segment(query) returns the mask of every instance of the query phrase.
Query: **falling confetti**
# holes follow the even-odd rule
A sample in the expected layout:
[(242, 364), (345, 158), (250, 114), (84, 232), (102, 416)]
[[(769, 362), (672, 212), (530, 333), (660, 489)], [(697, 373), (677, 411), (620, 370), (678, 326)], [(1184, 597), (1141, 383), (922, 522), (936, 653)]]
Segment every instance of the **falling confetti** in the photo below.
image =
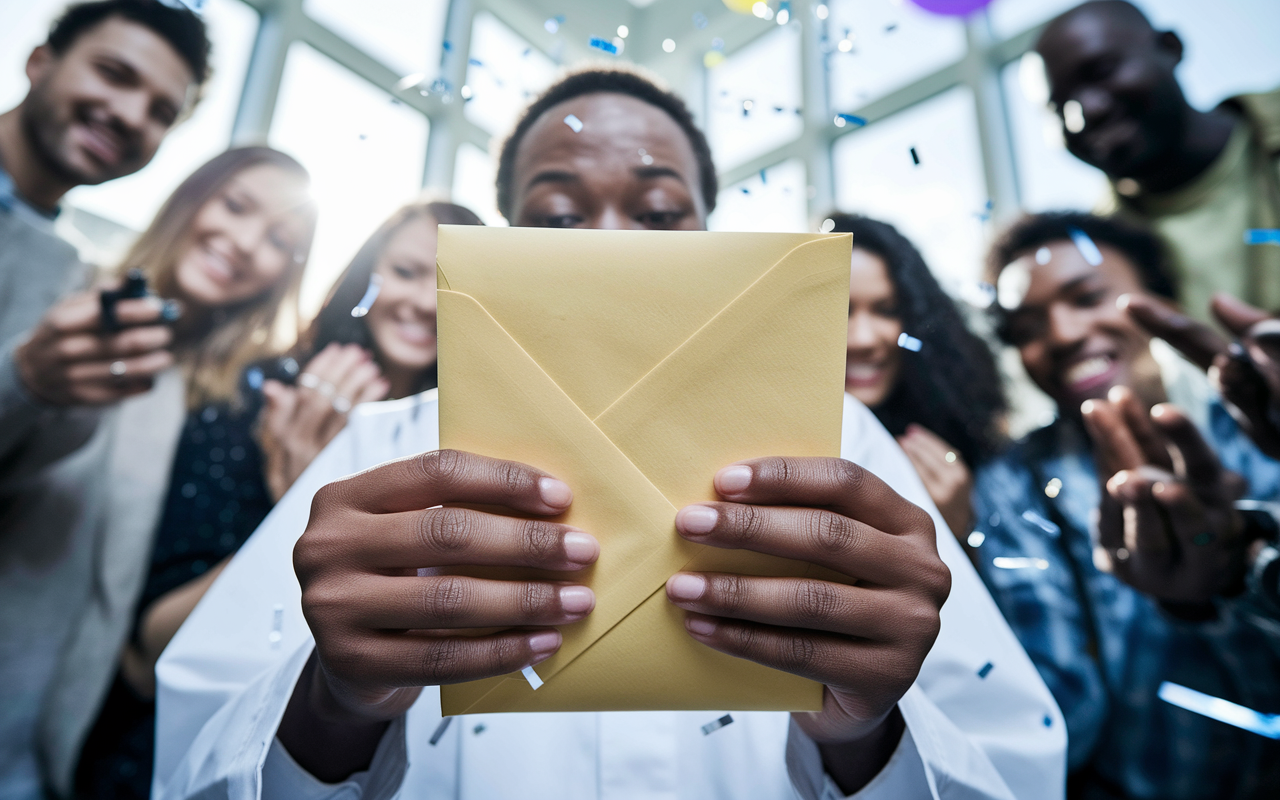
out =
[(453, 720), (453, 717), (444, 717), (429, 740), (429, 745), (436, 746), (448, 728)]
[(618, 47), (614, 42), (598, 37), (591, 37), (589, 41), (589, 46), (612, 55), (617, 55), (618, 51)]
[(834, 119), (834, 124), (838, 127), (844, 127), (849, 124), (858, 127), (865, 126), (867, 122), (866, 118), (850, 114), (845, 114), (841, 113), (836, 115)]
[(910, 147), (910, 154), (914, 165), (918, 166), (922, 163), (915, 147)]
[(416, 86), (422, 82), (426, 77), (425, 73), (411, 73), (405, 76), (397, 83), (396, 88), (399, 90), (407, 90)]
[(825, 218), (820, 227), (820, 232), (825, 233), (829, 233), (833, 231), (835, 227), (835, 221), (830, 218)]
[(1077, 249), (1088, 264), (1095, 267), (1101, 265), (1103, 261), (1102, 255), (1093, 240), (1083, 231), (1077, 228), (1070, 228), (1069, 231), (1071, 238)]
[(694, 27), (699, 30), (705, 29), (708, 25), (708, 19), (702, 12), (696, 12), (692, 16)]
[(1250, 245), (1275, 244), (1280, 246), (1280, 229), (1250, 229), (1245, 231), (1244, 238), (1245, 244)]
[(549, 33), (554, 34), (558, 32), (560, 27), (565, 22), (565, 18), (563, 15), (559, 15), (548, 19), (544, 22), (544, 29)]
[(709, 735), (715, 731), (732, 723), (733, 719), (729, 713), (715, 720), (702, 726), (701, 729), (704, 735)]
[(1159, 698), (1167, 703), (1271, 739), (1280, 739), (1280, 714), (1269, 713), (1265, 714), (1244, 706), (1166, 681), (1161, 684), (1157, 693)]
[(978, 677), (984, 680), (992, 670), (994, 666), (992, 662), (987, 662), (984, 666), (979, 669), (977, 673)]
[(910, 335), (903, 331), (898, 338), (897, 342), (898, 346), (912, 352), (920, 352), (924, 343), (921, 340)]
[(575, 133), (581, 132), (584, 126), (583, 122), (573, 114), (569, 114), (564, 119), (565, 124), (569, 126)]

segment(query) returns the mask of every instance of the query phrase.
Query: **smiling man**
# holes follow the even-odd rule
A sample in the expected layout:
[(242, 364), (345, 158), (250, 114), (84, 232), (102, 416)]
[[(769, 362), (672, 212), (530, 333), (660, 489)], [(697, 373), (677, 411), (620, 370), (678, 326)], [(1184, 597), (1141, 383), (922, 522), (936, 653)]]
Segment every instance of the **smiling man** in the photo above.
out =
[[(208, 44), (203, 23), (184, 7), (151, 0), (105, 0), (71, 6), (54, 24), (46, 41), (32, 51), (25, 66), (31, 89), (20, 104), (0, 116), (0, 540), (6, 543), (0, 563), (6, 574), (47, 575), (49, 569), (10, 537), (19, 500), (35, 496), (41, 468), (81, 445), (95, 429), (98, 417), (93, 408), (151, 388), (151, 376), (172, 364), (169, 328), (156, 324), (162, 309), (155, 299), (120, 301), (116, 317), (132, 328), (116, 333), (102, 331), (96, 294), (83, 292), (54, 305), (62, 295), (84, 284), (89, 269), (78, 261), (74, 248), (57, 237), (52, 228), (62, 197), (75, 186), (97, 184), (136, 172), (150, 161), (163, 139), (193, 105), (208, 74)], [(57, 684), (52, 668), (64, 643), (52, 632), (35, 647), (26, 647), (12, 629), (31, 625), (30, 609), (13, 606), (0, 616), (0, 798), (41, 798), (69, 792), (70, 770), (80, 743), (68, 741), (70, 726), (44, 704)], [(49, 631), (65, 630), (63, 622), (81, 612), (58, 600), (59, 621), (50, 620)], [(84, 696), (79, 702), (92, 708), (100, 699)]]
[[(1071, 797), (1272, 798), (1280, 785), (1280, 744), (1169, 705), (1156, 697), (1162, 682), (1169, 681), (1264, 712), (1280, 711), (1280, 643), (1273, 629), (1242, 610), (1248, 544), (1233, 504), (1244, 475), (1252, 498), (1274, 500), (1280, 492), (1280, 465), (1261, 454), (1218, 400), (1201, 409), (1205, 436), (1225, 470), (1213, 458), (1181, 415), (1182, 465), (1176, 468), (1154, 432), (1139, 441), (1162, 454), (1165, 472), (1197, 477), (1192, 457), (1202, 453), (1214, 511), (1232, 522), (1218, 528), (1180, 509), (1165, 515), (1192, 528), (1189, 546), (1169, 545), (1163, 556), (1195, 572), (1194, 581), (1156, 569), (1143, 541), (1104, 535), (1134, 523), (1115, 503), (1103, 504), (1102, 488), (1113, 494), (1121, 470), (1136, 467), (1113, 453), (1121, 427), (1106, 398), (1115, 399), (1134, 416), (1173, 419), (1162, 374), (1151, 351), (1151, 334), (1128, 313), (1126, 297), (1171, 299), (1176, 287), (1157, 239), (1145, 231), (1082, 213), (1032, 216), (1012, 227), (991, 251), (989, 278), (997, 285), (999, 334), (1018, 351), (1028, 374), (1058, 405), (1058, 420), (1030, 435), (979, 471), (975, 494), (979, 570), (1067, 717)], [(1149, 476), (1137, 468), (1130, 483)], [(1151, 424), (1137, 424), (1135, 431), (1152, 432)], [(1104, 537), (1094, 541), (1100, 518)], [(1153, 479), (1175, 484), (1173, 475)]]
[(54, 235), (53, 224), (62, 197), (75, 186), (98, 184), (133, 173), (149, 163), (166, 135), (192, 109), (209, 74), (209, 44), (202, 21), (174, 0), (171, 6), (155, 0), (102, 0), (70, 6), (54, 24), (46, 41), (31, 52), (25, 68), (31, 87), (20, 105), (0, 115), (0, 298), (0, 458), (16, 450), (40, 420), (64, 407), (107, 404), (150, 387), (150, 378), (172, 362), (161, 349), (168, 341), (167, 328), (152, 324), (161, 313), (156, 300), (125, 300), (117, 307), (121, 322), (141, 327), (115, 334), (99, 330), (96, 302), (81, 294), (49, 309), (60, 297), (84, 283), (87, 273), (71, 246)]
[(1205, 112), (1189, 105), (1174, 73), (1183, 56), (1183, 43), (1173, 31), (1157, 31), (1136, 7), (1123, 0), (1095, 0), (1067, 12), (1049, 24), (1035, 47), (1044, 59), (1053, 104), (1061, 116), (1067, 148), (1078, 158), (1106, 172), (1115, 191), (1107, 206), (1152, 226), (1170, 247), (1173, 268), (1181, 283), (1180, 300), (1193, 317), (1212, 322), (1208, 308), (1213, 292), (1224, 291), (1264, 308), (1280, 308), (1280, 248), (1246, 245), (1245, 230), (1280, 228), (1280, 91), (1236, 96)]

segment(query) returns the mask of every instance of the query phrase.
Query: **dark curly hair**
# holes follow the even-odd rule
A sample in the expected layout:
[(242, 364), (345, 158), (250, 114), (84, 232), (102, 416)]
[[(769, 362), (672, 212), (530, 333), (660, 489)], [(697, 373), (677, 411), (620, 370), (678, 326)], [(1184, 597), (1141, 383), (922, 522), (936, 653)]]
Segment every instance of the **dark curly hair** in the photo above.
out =
[(883, 402), (871, 410), (892, 435), (900, 435), (913, 423), (928, 429), (955, 447), (970, 466), (980, 464), (998, 452), (1004, 440), (1002, 425), (1007, 405), (996, 361), (988, 345), (968, 328), (958, 307), (939, 285), (918, 250), (893, 225), (858, 215), (833, 213), (834, 231), (853, 233), (853, 247), (878, 256), (884, 263), (895, 293), (903, 330), (924, 342), (919, 352), (904, 350), (898, 383)]
[(172, 7), (156, 0), (96, 0), (70, 5), (53, 24), (45, 44), (55, 53), (62, 56), (85, 33), (111, 18), (120, 18), (146, 27), (165, 40), (190, 68), (196, 85), (203, 86), (210, 76), (210, 53), (211, 47), (203, 21), (185, 7)]
[[(1109, 245), (1124, 255), (1133, 267), (1141, 284), (1148, 292), (1177, 302), (1180, 286), (1170, 264), (1166, 248), (1157, 236), (1145, 228), (1111, 217), (1104, 217), (1079, 211), (1056, 211), (1024, 216), (1007, 228), (990, 249), (987, 260), (987, 281), (994, 286), (1005, 267), (1024, 255), (1052, 242), (1072, 242), (1072, 231), (1081, 231), (1096, 243)], [(990, 308), (998, 335), (1008, 343), (1009, 337), (1004, 333), (1007, 311), (995, 303)]]
[(626, 95), (658, 108), (666, 113), (688, 137), (698, 165), (700, 186), (707, 213), (715, 209), (718, 181), (709, 145), (704, 134), (698, 129), (688, 108), (682, 99), (633, 69), (617, 67), (592, 67), (568, 74), (546, 90), (526, 107), (512, 131), (501, 146), (496, 181), (498, 210), (512, 222), (514, 168), (518, 147), (527, 132), (542, 115), (556, 105), (588, 94), (611, 93)]

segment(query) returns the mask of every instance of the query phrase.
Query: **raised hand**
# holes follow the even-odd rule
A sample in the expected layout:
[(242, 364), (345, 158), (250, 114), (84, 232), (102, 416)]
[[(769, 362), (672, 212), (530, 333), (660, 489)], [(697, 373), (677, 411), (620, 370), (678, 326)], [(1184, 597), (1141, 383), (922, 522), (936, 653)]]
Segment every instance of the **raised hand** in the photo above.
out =
[(1225, 469), (1193, 424), (1179, 409), (1167, 404), (1157, 405), (1148, 413), (1129, 389), (1115, 386), (1106, 400), (1087, 400), (1082, 407), (1083, 420), (1092, 439), (1102, 492), (1099, 514), (1099, 542), (1094, 561), (1136, 589), (1171, 604), (1200, 605), (1219, 595), (1237, 592), (1243, 579), (1248, 543), (1242, 535), (1243, 523), (1233, 504), (1243, 493), (1245, 485), (1242, 477)]
[(26, 341), (14, 351), (15, 365), (23, 385), (36, 399), (54, 406), (107, 405), (151, 389), (155, 376), (173, 365), (174, 357), (166, 348), (172, 343), (172, 330), (162, 322), (165, 301), (154, 297), (119, 300), (114, 308), (118, 322), (126, 327), (113, 333), (102, 330), (99, 293), (95, 291), (78, 293), (67, 297), (48, 311)]
[(378, 367), (366, 351), (355, 345), (329, 344), (308, 362), (299, 377), (299, 386), (291, 386), (272, 380), (264, 382), (263, 391), (266, 401), (259, 424), (258, 435), (264, 458), (265, 481), (273, 500), (278, 500), (319, 453), (346, 425), (348, 411), (359, 403), (380, 400), (386, 397), (389, 386)]
[[(793, 715), (800, 727), (823, 747), (828, 769), (847, 793), (878, 773), (898, 737), (883, 741), (891, 713), (916, 676), (940, 629), (939, 611), (950, 590), (950, 573), (937, 554), (934, 524), (926, 512), (899, 496), (875, 475), (841, 458), (774, 458), (755, 459), (726, 467), (715, 476), (715, 488), (724, 501), (688, 505), (677, 514), (677, 531), (690, 541), (724, 548), (745, 549), (813, 563), (845, 576), (847, 583), (809, 578), (773, 578), (704, 573), (678, 573), (667, 582), (668, 599), (687, 611), (686, 628), (695, 639), (717, 650), (821, 682), (826, 686), (823, 711)], [(842, 746), (862, 742), (848, 751)]]
[(1157, 299), (1141, 295), (1127, 295), (1120, 300), (1132, 317), (1153, 334), (1167, 341), (1200, 367), (1206, 369), (1237, 420), (1262, 451), (1274, 458), (1280, 458), (1280, 320), (1225, 293), (1217, 293), (1212, 301), (1211, 310), (1220, 323), (1238, 339), (1238, 343), (1231, 343), (1207, 325), (1190, 318)]
[[(323, 487), (314, 498), (310, 521), (294, 552), (295, 570), (302, 588), (302, 609), (316, 641), (316, 654), (297, 686), (278, 735), (301, 766), (322, 779), (337, 780), (366, 765), (387, 722), (408, 710), (424, 686), (470, 681), (515, 672), (549, 658), (561, 645), (561, 634), (553, 627), (581, 620), (595, 607), (592, 590), (572, 582), (572, 573), (596, 562), (600, 548), (593, 536), (568, 526), (538, 519), (564, 513), (573, 499), (567, 484), (523, 464), (446, 450), (395, 461)], [(437, 569), (471, 565), (523, 566), (565, 573), (565, 581), (498, 581), (443, 574)], [(506, 508), (531, 520), (442, 505), (467, 504)], [(498, 632), (476, 635), (475, 628), (496, 628)]]
[(953, 533), (962, 543), (973, 523), (972, 496), (974, 482), (971, 470), (953, 447), (934, 433), (916, 424), (910, 424), (903, 436), (898, 437), (898, 442), (912, 463), (934, 502)]

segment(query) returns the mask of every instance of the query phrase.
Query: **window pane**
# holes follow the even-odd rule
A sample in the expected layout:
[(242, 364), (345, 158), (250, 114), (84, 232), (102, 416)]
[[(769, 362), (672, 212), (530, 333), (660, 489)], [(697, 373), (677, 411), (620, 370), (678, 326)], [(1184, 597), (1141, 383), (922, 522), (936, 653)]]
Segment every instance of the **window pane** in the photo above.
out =
[(271, 129), (270, 144), (298, 158), (311, 173), (314, 193), (320, 209), (319, 229), (302, 288), (302, 313), (308, 318), (318, 309), (329, 287), (364, 240), (394, 210), (420, 193), (428, 134), (428, 119), (304, 44), (295, 42), (290, 48)]
[(800, 25), (779, 26), (730, 56), (722, 64), (708, 71), (708, 97), (707, 133), (717, 167), (723, 170), (736, 166), (797, 138), (802, 133), (803, 121), (800, 112), (802, 92), (800, 66)]
[(748, 179), (721, 190), (717, 197), (717, 207), (708, 220), (708, 229), (715, 231), (754, 231), (803, 232), (808, 231), (806, 168), (801, 159), (792, 159), (760, 172)]
[(162, 203), (179, 183), (204, 162), (225, 149), (228, 145), (259, 20), (257, 13), (238, 0), (210, 0), (205, 4), (204, 16), (212, 43), (213, 74), (204, 99), (190, 118), (180, 124), (166, 139), (152, 162), (138, 173), (98, 186), (77, 188), (67, 195), (70, 204), (139, 232), (146, 227)]
[[(837, 140), (833, 149), (837, 202), (842, 210), (862, 213), (894, 224), (919, 247), (931, 269), (944, 286), (952, 290), (979, 277), (984, 243), (984, 213), (987, 199), (972, 95), (968, 87), (957, 87)], [(912, 157), (913, 148), (919, 164)]]
[(346, 0), (305, 0), (303, 7), (306, 14), (345, 38), (402, 75), (425, 72), (429, 79), (438, 75), (448, 4), (447, 0), (363, 0), (357, 3)]
[(501, 134), (513, 127), (519, 112), (532, 97), (550, 84), (555, 74), (556, 66), (554, 62), (487, 12), (481, 12), (474, 16), (466, 80), (473, 96), (466, 102), (465, 117), (491, 134)]
[(1048, 91), (1040, 58), (1033, 52), (1005, 66), (1002, 72), (1002, 81), (1007, 103), (1014, 147), (1021, 205), (1027, 210), (1035, 212), (1058, 209), (1093, 209), (1106, 189), (1106, 177), (1098, 170), (1078, 160), (1065, 149), (1061, 124), (1056, 114), (1048, 106)]
[(464, 142), (457, 150), (454, 173), (452, 195), (453, 201), (467, 207), (478, 214), (487, 226), (507, 226), (507, 222), (498, 211), (495, 192), (496, 164), (489, 154), (480, 148)]
[(825, 46), (830, 102), (833, 111), (852, 111), (883, 95), (961, 59), (967, 51), (963, 23), (955, 18), (931, 14), (904, 0), (830, 0), (827, 4), (830, 10), (825, 29)]
[(25, 74), (25, 66), (28, 56), (34, 48), (45, 41), (51, 23), (67, 6), (66, 0), (6, 0), (0, 3), (0, 109), (7, 110), (22, 101), (28, 89), (28, 81)]
[(1004, 37), (1013, 36), (1027, 29), (1048, 21), (1062, 12), (1080, 4), (1080, 0), (994, 0), (988, 8), (992, 26), (997, 36)]

